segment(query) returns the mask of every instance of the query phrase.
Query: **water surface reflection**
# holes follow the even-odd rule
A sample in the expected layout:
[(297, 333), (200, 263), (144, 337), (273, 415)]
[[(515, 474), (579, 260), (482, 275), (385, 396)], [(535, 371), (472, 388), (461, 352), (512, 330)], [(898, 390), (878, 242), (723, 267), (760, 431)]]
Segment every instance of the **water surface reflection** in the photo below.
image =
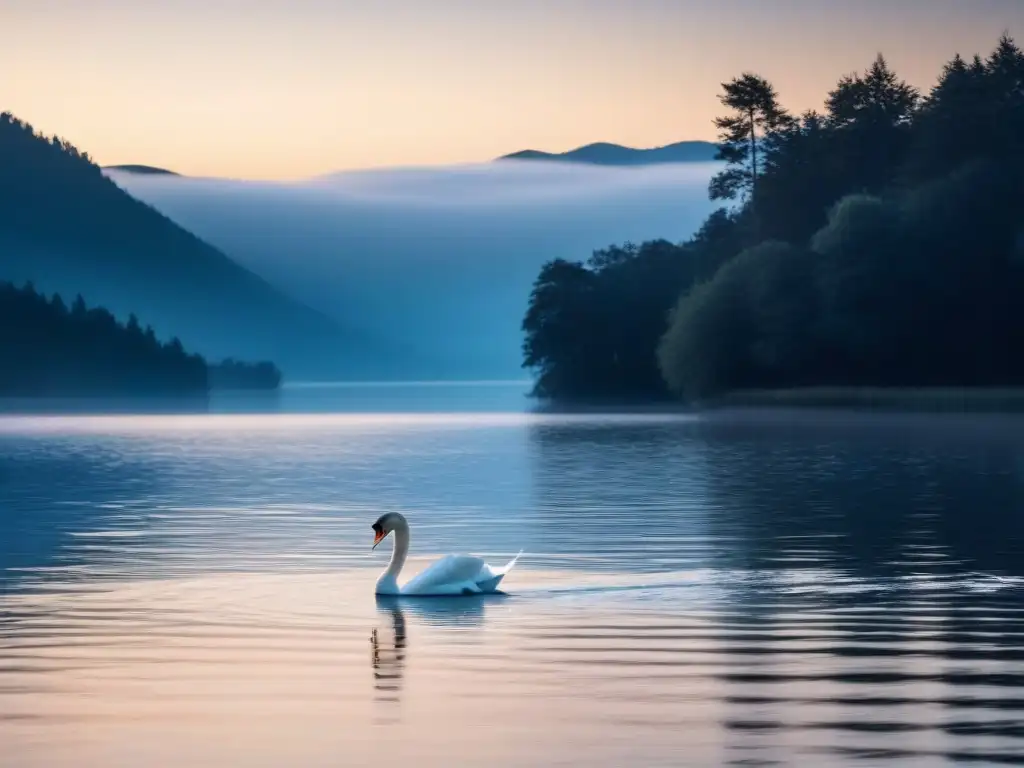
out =
[(506, 594), (464, 596), (458, 599), (434, 598), (404, 598), (397, 596), (374, 596), (379, 622), (371, 631), (372, 664), (377, 703), (400, 704), (410, 639), (410, 630), (408, 617), (412, 618), (414, 639), (416, 625), (426, 628), (437, 628), (461, 633), (483, 627), (487, 608), (509, 599)]
[[(405, 652), (407, 641), (407, 632), (405, 614), (397, 601), (389, 601), (383, 605), (379, 597), (377, 603), (379, 613), (386, 614), (390, 621), (390, 626), (386, 628), (376, 627), (371, 631), (372, 662), (377, 702), (399, 703), (405, 660)], [(383, 640), (382, 635), (390, 628), (390, 637), (387, 641)]]
[[(235, 416), (0, 423), (0, 767), (154, 764), (449, 766), (814, 764), (934, 765), (949, 762), (1024, 764), (1024, 428), (1013, 420), (834, 416), (783, 420), (763, 415), (632, 417), (434, 413), (427, 416)], [(413, 520), (411, 573), (436, 556), (466, 549), (500, 562), (525, 549), (501, 596), (449, 600), (374, 598), (373, 585), (387, 558), (369, 551), (368, 522), (392, 508)]]

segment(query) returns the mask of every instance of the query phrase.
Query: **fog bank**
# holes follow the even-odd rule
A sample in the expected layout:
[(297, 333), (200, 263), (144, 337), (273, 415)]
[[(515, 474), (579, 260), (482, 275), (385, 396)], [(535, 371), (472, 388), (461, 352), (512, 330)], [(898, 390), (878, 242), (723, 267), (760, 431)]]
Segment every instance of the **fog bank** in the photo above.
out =
[(689, 237), (715, 206), (707, 200), (707, 183), (720, 164), (702, 163), (621, 168), (556, 163), (504, 161), (479, 165), (344, 172), (297, 182), (265, 182), (145, 175), (106, 171), (117, 183), (293, 296), (349, 325), (405, 345), (443, 363), (443, 372), (454, 378), (515, 376), (519, 374), (522, 317), (538, 267), (550, 258), (586, 259), (594, 249), (624, 242), (661, 238), (677, 241)]

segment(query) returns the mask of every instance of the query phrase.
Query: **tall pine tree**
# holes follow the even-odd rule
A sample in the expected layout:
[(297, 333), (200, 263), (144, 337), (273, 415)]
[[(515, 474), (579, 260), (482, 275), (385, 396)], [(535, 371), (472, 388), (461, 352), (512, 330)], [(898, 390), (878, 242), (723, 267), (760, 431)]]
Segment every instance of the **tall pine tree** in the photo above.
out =
[(732, 200), (738, 197), (755, 197), (758, 183), (764, 165), (766, 144), (773, 134), (792, 127), (795, 121), (779, 103), (778, 96), (772, 84), (762, 77), (749, 72), (723, 85), (723, 94), (719, 97), (722, 104), (732, 110), (732, 114), (718, 118), (714, 122), (720, 133), (718, 159), (725, 160), (729, 166), (711, 180), (709, 193), (712, 200)]

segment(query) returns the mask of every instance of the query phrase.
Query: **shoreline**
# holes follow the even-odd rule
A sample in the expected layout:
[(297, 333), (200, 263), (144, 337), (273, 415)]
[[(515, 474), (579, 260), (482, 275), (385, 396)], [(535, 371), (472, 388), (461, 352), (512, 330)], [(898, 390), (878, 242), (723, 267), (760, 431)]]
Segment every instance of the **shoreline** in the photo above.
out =
[(855, 410), (910, 412), (956, 413), (996, 412), (1024, 413), (1024, 387), (808, 387), (773, 390), (741, 390), (694, 402), (693, 407), (698, 411), (710, 411), (728, 408), (761, 408), (770, 407), (793, 408), (817, 408)]

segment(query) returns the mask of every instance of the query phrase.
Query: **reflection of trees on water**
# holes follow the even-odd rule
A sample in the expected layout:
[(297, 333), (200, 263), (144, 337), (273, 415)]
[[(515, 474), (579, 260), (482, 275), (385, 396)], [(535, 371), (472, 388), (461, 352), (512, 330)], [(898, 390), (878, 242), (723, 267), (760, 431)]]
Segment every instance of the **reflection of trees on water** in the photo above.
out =
[(561, 551), (595, 554), (617, 550), (624, 568), (653, 566), (652, 559), (663, 568), (715, 567), (780, 570), (831, 568), (862, 576), (972, 570), (1024, 575), (1024, 471), (1024, 425), (957, 419), (864, 416), (864, 423), (831, 426), (808, 415), (774, 423), (714, 418), (657, 425), (540, 423), (530, 427), (539, 551), (555, 540)]
[[(987, 418), (865, 417), (858, 423), (831, 425), (809, 414), (774, 422), (714, 416), (688, 426), (591, 428), (538, 426), (531, 430), (539, 513), (548, 533), (577, 525), (584, 531), (583, 550), (605, 534), (621, 562), (674, 557), (674, 568), (713, 568), (722, 587), (712, 620), (699, 639), (680, 643), (680, 659), (691, 645), (710, 642), (723, 661), (707, 670), (721, 685), (724, 762), (767, 764), (805, 745), (809, 763), (849, 758), (979, 760), (1020, 765), (1024, 645), (1023, 590), (983, 574), (1024, 575), (1024, 430), (1018, 422)], [(650, 545), (631, 532), (651, 531)], [(704, 536), (705, 548), (693, 546), (694, 534)]]
[(763, 569), (829, 568), (860, 576), (904, 576), (975, 571), (1024, 575), (1024, 519), (1018, 512), (1024, 504), (1024, 431), (980, 418), (975, 421), (893, 417), (866, 424), (835, 427), (813, 424), (808, 417), (792, 426), (710, 421), (698, 433), (706, 458), (709, 525), (717, 537), (738, 542), (726, 558), (730, 565)]
[(731, 663), (721, 676), (730, 706), (723, 722), (735, 759), (771, 759), (772, 745), (791, 740), (845, 758), (1006, 760), (1019, 746), (1020, 733), (1007, 729), (1008, 717), (1020, 716), (1024, 678), (1014, 664), (1024, 657), (1024, 622), (1021, 592), (983, 574), (1022, 575), (1024, 478), (1020, 472), (1024, 433), (991, 420), (894, 417), (838, 428), (803, 420), (791, 426), (709, 421), (698, 433), (708, 456), (709, 531), (720, 540), (737, 542), (719, 559), (725, 568), (753, 571), (758, 576), (736, 584), (718, 621), (721, 637), (731, 644)]
[(807, 756), (825, 760), (873, 757), (888, 765), (917, 760), (973, 761), (988, 764), (1022, 764), (1020, 719), (1024, 714), (1024, 676), (1019, 665), (1024, 658), (1024, 625), (1021, 596), (1010, 590), (983, 595), (952, 586), (936, 586), (929, 590), (900, 589), (847, 595), (830, 594), (826, 585), (814, 594), (790, 598), (764, 588), (761, 600), (774, 603), (776, 615), (769, 621), (724, 609), (717, 618), (716, 634), (728, 649), (724, 669), (715, 675), (722, 684), (724, 744), (732, 760), (771, 760), (778, 744), (805, 744)]

